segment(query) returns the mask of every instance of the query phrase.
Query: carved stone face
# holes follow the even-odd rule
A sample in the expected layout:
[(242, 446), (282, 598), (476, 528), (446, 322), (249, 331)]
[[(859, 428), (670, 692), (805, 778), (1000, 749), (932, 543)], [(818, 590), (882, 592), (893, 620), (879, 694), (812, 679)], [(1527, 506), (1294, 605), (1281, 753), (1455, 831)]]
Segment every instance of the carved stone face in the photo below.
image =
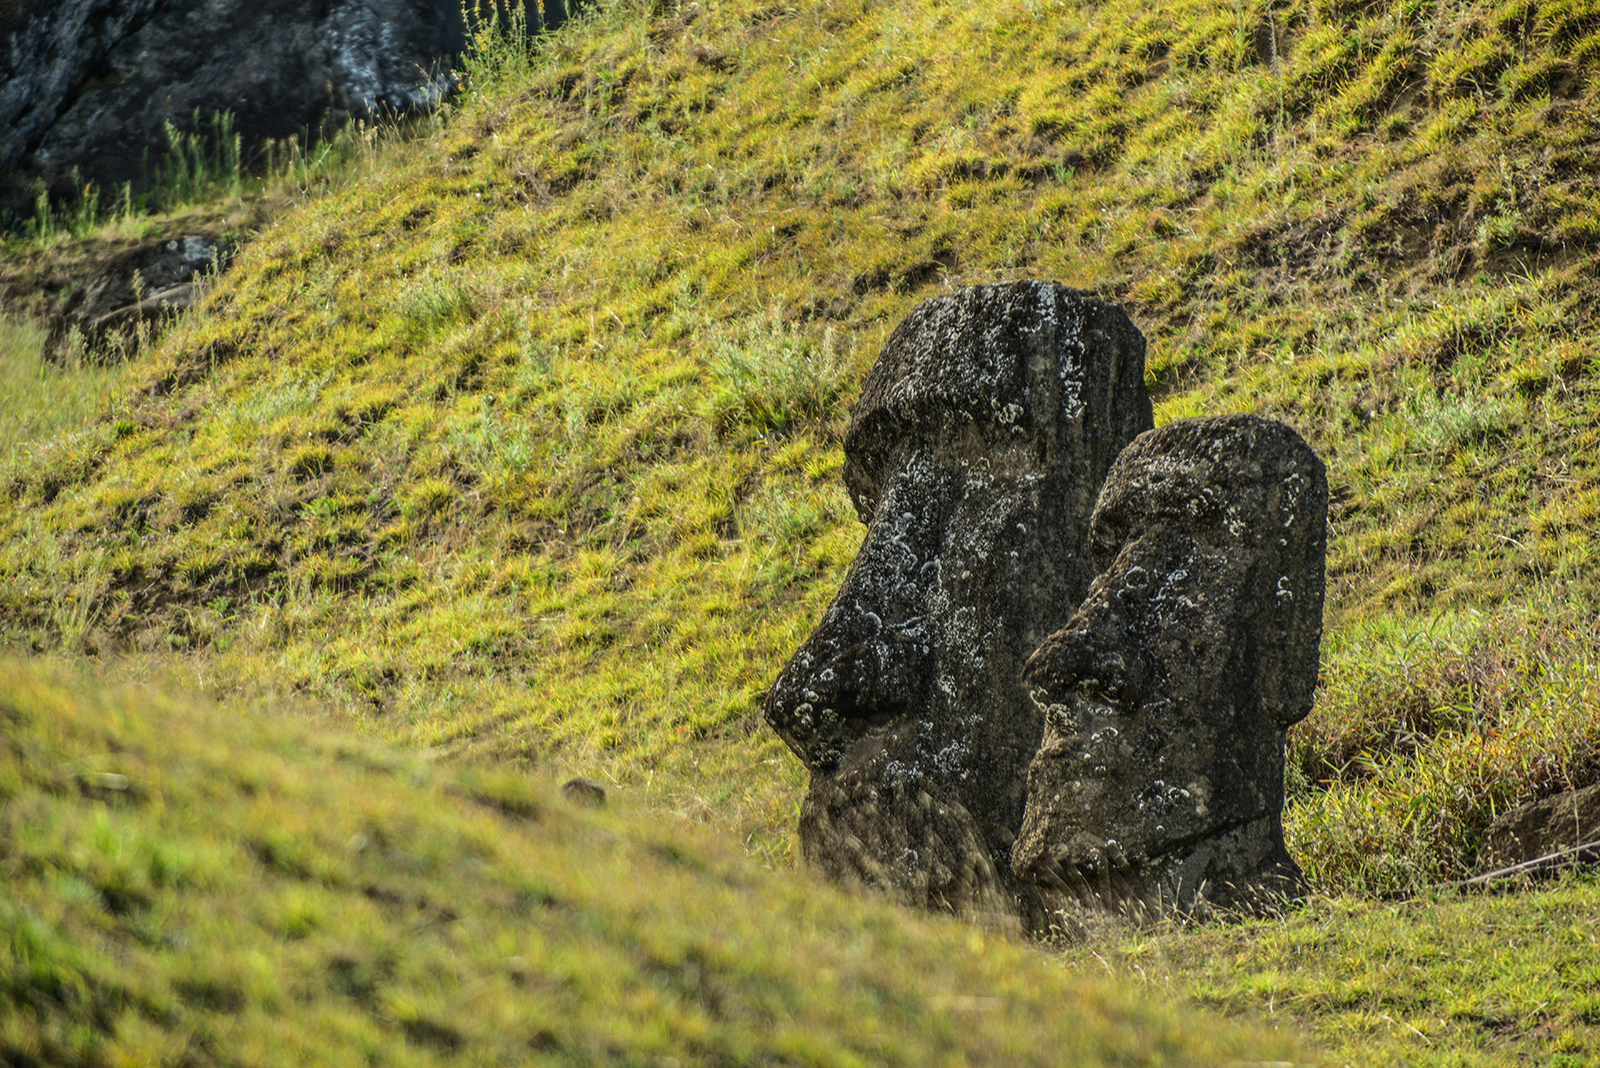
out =
[(799, 829), (807, 861), (836, 878), (883, 887), (916, 901), (964, 909), (1000, 887), (1023, 809), (1025, 772), (1041, 738), (1041, 720), (1020, 686), (1023, 659), (1077, 605), (1092, 572), (1083, 544), (1093, 497), (1116, 452), (1150, 422), (1142, 380), (1143, 341), (1120, 311), (1056, 286), (1023, 283), (965, 290), (921, 305), (898, 327), (866, 382), (847, 437), (845, 479), (867, 531), (862, 548), (824, 619), (784, 669), (763, 706), (767, 720), (813, 774)]
[(1284, 729), (1309, 713), (1317, 676), (1323, 597), (1327, 490), (1323, 464), (1290, 428), (1251, 416), (1182, 421), (1143, 435), (1117, 459), (1091, 521), (1091, 549), (1101, 571), (1074, 617), (1031, 657), (1023, 675), (1031, 696), (1046, 716), (1044, 741), (1030, 768), (1026, 817), (1012, 859), (1014, 870), (1057, 900), (1138, 910), (1192, 909), (1200, 904), (1254, 908), (1303, 889), (1303, 877), (1282, 844)]

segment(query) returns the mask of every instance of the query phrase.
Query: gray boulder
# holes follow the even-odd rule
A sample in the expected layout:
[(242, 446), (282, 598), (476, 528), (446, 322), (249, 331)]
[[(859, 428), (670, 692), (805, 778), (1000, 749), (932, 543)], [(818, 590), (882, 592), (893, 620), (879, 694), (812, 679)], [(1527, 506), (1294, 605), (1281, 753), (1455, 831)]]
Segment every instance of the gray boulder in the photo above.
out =
[(1593, 844), (1600, 841), (1600, 784), (1561, 794), (1515, 807), (1496, 818), (1485, 833), (1476, 866), (1478, 876), (1522, 865), (1530, 874), (1577, 862), (1591, 863), (1600, 858), (1600, 848)]
[(202, 235), (187, 235), (133, 247), (101, 263), (63, 300), (59, 315), (51, 317), (52, 349), (59, 353), (62, 339), (75, 330), (102, 353), (108, 349), (102, 344), (110, 333), (120, 334), (129, 344), (138, 338), (137, 325), (146, 321), (158, 326), (164, 317), (190, 306), (198, 297), (205, 274), (225, 268), (231, 245)]
[(1294, 431), (1280, 423), (1242, 415), (1180, 421), (1142, 435), (1115, 461), (1093, 514), (1089, 543), (1100, 571), (1081, 607), (1027, 662), (1024, 680), (1045, 721), (1044, 740), (1029, 770), (1026, 815), (1010, 861), (1016, 874), (1039, 889), (1051, 913), (1103, 907), (1137, 919), (1212, 909), (1261, 911), (1305, 891), (1303, 875), (1284, 847), (1281, 824), (1285, 730), (1310, 712), (1317, 678), (1324, 592), (1327, 490), (1324, 465)]
[(1043, 720), (1021, 686), (1022, 662), (1078, 605), (1094, 572), (1085, 547), (1089, 516), (1101, 481), (1118, 452), (1152, 422), (1143, 380), (1144, 339), (1119, 308), (1055, 284), (1025, 282), (970, 288), (920, 304), (894, 331), (866, 380), (845, 439), (845, 483), (866, 530), (865, 542), (824, 618), (782, 671), (763, 705), (765, 719), (812, 773), (798, 829), (807, 864), (838, 881), (876, 887), (917, 903), (958, 910), (1013, 911), (1019, 892), (1006, 863), (1023, 815), (1025, 772), (1040, 742)]

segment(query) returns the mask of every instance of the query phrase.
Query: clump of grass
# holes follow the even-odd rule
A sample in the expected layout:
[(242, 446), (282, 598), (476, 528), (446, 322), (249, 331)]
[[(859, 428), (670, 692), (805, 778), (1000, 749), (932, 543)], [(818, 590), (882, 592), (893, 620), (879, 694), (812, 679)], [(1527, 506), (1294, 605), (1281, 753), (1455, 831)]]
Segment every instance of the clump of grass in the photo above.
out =
[(130, 185), (126, 183), (113, 203), (102, 206), (101, 190), (92, 182), (85, 182), (75, 167), (69, 179), (70, 196), (63, 201), (53, 201), (47, 189), (39, 188), (35, 198), (33, 215), (22, 222), (20, 232), (33, 240), (48, 244), (64, 239), (83, 239), (108, 224), (124, 224), (134, 217), (136, 211)]
[(472, 0), (470, 5), (462, 0), (461, 13), (468, 27), (466, 47), (461, 58), (458, 72), (468, 93), (511, 82), (528, 72), (536, 34), (544, 27), (544, 5), (536, 2), (532, 10), (521, 0), (503, 4), (500, 0), (492, 0), (487, 5), (481, 0)]
[(1320, 700), (1310, 719), (1291, 732), (1286, 833), (1313, 883), (1331, 893), (1411, 893), (1471, 874), (1482, 832), (1496, 815), (1514, 805), (1600, 781), (1600, 619), (1584, 604), (1548, 600), (1494, 613), (1469, 612), (1410, 621), (1387, 620), (1355, 626), (1339, 634), (1325, 654)]
[(197, 107), (187, 130), (180, 130), (169, 121), (163, 126), (167, 145), (165, 160), (157, 165), (156, 172), (147, 182), (146, 201), (172, 207), (195, 203), (216, 197), (237, 198), (243, 192), (244, 176), (241, 135), (233, 128), (233, 114), (226, 110), (214, 112), (207, 130)]
[(439, 109), (428, 115), (360, 120), (284, 138), (267, 140), (247, 151), (229, 110), (216, 111), (206, 120), (197, 108), (184, 126), (164, 123), (165, 150), (147, 169), (138, 191), (127, 181), (110, 196), (73, 169), (65, 197), (55, 198), (40, 184), (31, 216), (0, 219), (0, 234), (12, 254), (27, 254), (42, 246), (93, 241), (161, 227), (162, 218), (244, 201), (258, 202), (267, 216), (285, 200), (307, 196), (348, 180), (372, 160), (379, 145), (404, 139), (440, 120)]
[[(25, 254), (38, 247), (83, 242), (141, 228), (152, 217), (215, 201), (238, 200), (245, 192), (247, 176), (242, 157), (240, 135), (233, 129), (231, 112), (215, 112), (208, 123), (203, 122), (197, 108), (187, 129), (165, 123), (166, 151), (145, 177), (137, 194), (131, 182), (125, 182), (109, 199), (95, 183), (85, 180), (75, 167), (66, 184), (69, 193), (57, 199), (40, 182), (30, 217), (0, 220), (9, 252)], [(284, 175), (273, 166), (269, 153), (268, 179), (283, 180)], [(267, 183), (259, 178), (256, 183), (259, 196)]]
[(754, 869), (735, 849), (638, 810), (615, 790), (606, 813), (571, 807), (548, 780), (505, 768), (447, 767), (304, 727), (291, 709), (221, 709), (143, 689), (108, 690), (43, 666), (0, 662), (0, 866), (8, 889), (0, 905), (0, 1059), (22, 1063), (140, 1063), (193, 1059), (262, 1064), (477, 1064), (502, 1061), (777, 1063), (927, 1065), (984, 1063), (1157, 1065), (1298, 1056), (1290, 1037), (1224, 1023), (1156, 998), (1135, 1000), (1092, 978), (1059, 969), (995, 932), (921, 916)]
[(0, 314), (0, 441), (1, 457), (8, 459), (65, 429), (76, 427), (105, 406), (107, 394), (123, 379), (116, 369), (83, 358), (62, 362), (46, 358), (47, 330), (27, 317)]
[(710, 419), (722, 434), (746, 428), (757, 432), (782, 431), (791, 425), (837, 418), (839, 401), (854, 388), (847, 377), (848, 363), (839, 351), (834, 329), (826, 328), (819, 342), (806, 337), (791, 324), (785, 324), (775, 308), (765, 317), (729, 327), (709, 342), (705, 356), (711, 379)]

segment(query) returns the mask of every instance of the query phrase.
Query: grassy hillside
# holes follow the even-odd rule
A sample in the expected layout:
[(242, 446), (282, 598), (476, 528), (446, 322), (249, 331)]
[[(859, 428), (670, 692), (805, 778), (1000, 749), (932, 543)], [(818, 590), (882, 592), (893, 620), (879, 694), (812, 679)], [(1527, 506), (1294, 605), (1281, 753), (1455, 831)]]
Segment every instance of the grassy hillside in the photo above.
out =
[(500, 768), (446, 766), (294, 725), (285, 708), (231, 709), (171, 699), (147, 688), (112, 690), (35, 667), (0, 661), (0, 1061), (9, 1064), (803, 1064), (811, 1065), (1202, 1064), (1297, 1055), (1286, 1037), (1219, 1022), (1069, 971), (981, 929), (846, 897), (793, 876), (759, 872), (732, 845), (618, 804), (593, 813), (566, 804), (546, 779)]
[[(1464, 873), (1494, 810), (1600, 777), (1600, 641), (1594, 535), (1600, 500), (1600, 291), (1600, 2), (1140, 2), (668, 4), (615, 0), (530, 49), (484, 37), (461, 99), (404, 145), (365, 141), (358, 166), (264, 228), (201, 307), (125, 368), (50, 367), (26, 321), (0, 324), (0, 642), (122, 678), (180, 677), (226, 709), (70, 683), (32, 667), (0, 667), (0, 932), (3, 1057), (116, 1062), (122, 1053), (223, 1060), (486, 1060), (488, 1056), (862, 1063), (1042, 1058), (1055, 1045), (1168, 1064), (1282, 1055), (1173, 1010), (1137, 1008), (984, 934), (837, 898), (794, 875), (753, 873), (739, 852), (784, 868), (804, 772), (758, 722), (759, 697), (828, 602), (861, 537), (839, 482), (840, 436), (856, 387), (889, 330), (918, 300), (966, 282), (1050, 276), (1123, 302), (1146, 335), (1157, 420), (1249, 409), (1289, 421), (1329, 461), (1330, 596), (1319, 708), (1291, 737), (1289, 844), (1329, 899), (1286, 921), (1127, 940), (1072, 964), (1306, 1027), (1350, 1063), (1561, 1064), (1592, 1060), (1592, 883), (1485, 901), (1374, 902)], [(554, 766), (615, 780), (640, 807), (597, 816), (565, 808), (544, 786)], [(7, 245), (7, 265), (45, 270), (61, 247)], [(308, 704), (365, 741), (295, 728)], [(644, 807), (708, 820), (715, 836), (657, 825)]]
[(0, 628), (21, 648), (178, 657), (220, 692), (287, 681), (403, 746), (563, 762), (666, 788), (679, 807), (718, 812), (758, 849), (784, 854), (802, 771), (757, 722), (757, 699), (834, 590), (860, 535), (838, 481), (840, 431), (855, 387), (887, 332), (916, 301), (960, 283), (1049, 276), (1122, 300), (1147, 334), (1158, 418), (1253, 409), (1293, 423), (1329, 462), (1333, 493), (1328, 654), (1322, 708), (1298, 738), (1291, 833), (1316, 878), (1333, 888), (1414, 886), (1461, 872), (1493, 807), (1594, 778), (1594, 523), (1600, 500), (1595, 348), (1599, 6), (1585, 0), (1533, 3), (856, 4), (729, 1), (709, 6), (598, 5), (584, 22), (526, 49), (483, 38), (463, 99), (424, 136), (265, 229), (215, 291), (85, 427), (16, 449), (0, 495)]
[(1148, 337), (1157, 419), (1249, 409), (1289, 421), (1327, 458), (1333, 491), (1328, 632), (1320, 708), (1292, 740), (1290, 844), (1324, 888), (1408, 890), (1463, 872), (1494, 809), (1598, 777), (1594, 526), (1600, 497), (1596, 351), (1600, 2), (1504, 3), (849, 3), (647, 5), (618, 0), (529, 49), (483, 40), (462, 99), (425, 135), (265, 229), (214, 291), (82, 426), (16, 446), (0, 483), (0, 631), (15, 647), (175, 664), (222, 696), (288, 683), (398, 746), (505, 760), (549, 760), (650, 787), (665, 804), (720, 821), (756, 852), (784, 861), (803, 772), (757, 720), (758, 698), (834, 591), (861, 535), (839, 483), (839, 436), (856, 385), (889, 330), (915, 302), (959, 283), (1050, 276), (1124, 302)]

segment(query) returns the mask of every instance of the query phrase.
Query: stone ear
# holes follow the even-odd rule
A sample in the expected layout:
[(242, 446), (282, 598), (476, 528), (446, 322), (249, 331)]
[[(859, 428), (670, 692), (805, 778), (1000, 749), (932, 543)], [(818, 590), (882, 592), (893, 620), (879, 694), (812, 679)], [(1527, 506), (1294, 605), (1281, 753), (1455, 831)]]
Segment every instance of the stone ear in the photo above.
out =
[(1258, 645), (1257, 668), (1259, 675), (1258, 688), (1264, 709), (1278, 725), (1285, 728), (1305, 718), (1312, 709), (1317, 679), (1316, 661), (1319, 647), (1320, 629), (1308, 639), (1303, 636), (1303, 629), (1292, 621), (1285, 627), (1277, 619), (1262, 628)]
[(1262, 611), (1257, 643), (1258, 684), (1265, 709), (1280, 726), (1286, 727), (1306, 717), (1312, 708), (1318, 676), (1325, 584), (1327, 486), (1324, 466), (1306, 446), (1304, 459), (1277, 486), (1276, 498), (1268, 512), (1272, 519), (1257, 576), (1258, 602)]

